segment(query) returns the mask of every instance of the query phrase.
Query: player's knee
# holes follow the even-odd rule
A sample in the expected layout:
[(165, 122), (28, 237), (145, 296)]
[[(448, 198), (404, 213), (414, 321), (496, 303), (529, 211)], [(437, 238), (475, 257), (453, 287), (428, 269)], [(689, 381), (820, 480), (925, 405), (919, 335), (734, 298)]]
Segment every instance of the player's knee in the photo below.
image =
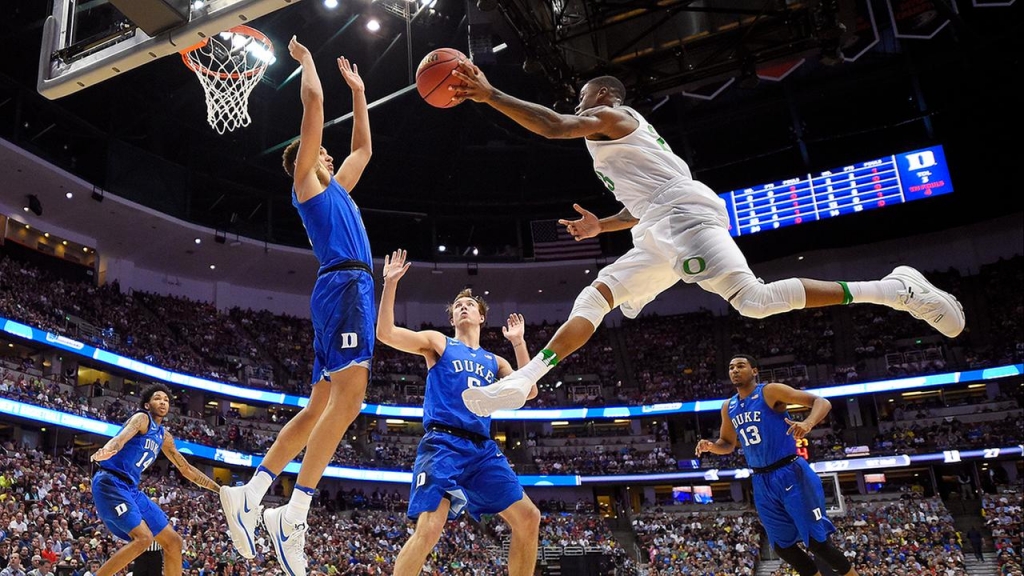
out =
[(511, 526), (513, 531), (532, 532), (538, 531), (541, 518), (541, 514), (538, 508), (529, 499), (524, 499), (515, 517), (515, 524)]
[[(570, 317), (581, 317), (589, 321), (594, 325), (595, 329), (601, 325), (604, 317), (611, 311), (611, 307), (607, 298), (599, 289), (593, 286), (586, 286), (578, 296), (570, 313)], [(601, 284), (608, 292), (610, 296), (610, 291), (605, 285)]]
[(839, 574), (846, 574), (851, 570), (852, 565), (848, 558), (832, 543), (830, 538), (826, 536), (825, 540), (820, 542), (812, 538), (808, 546), (813, 553), (827, 563)]
[(807, 553), (800, 548), (798, 544), (795, 543), (790, 546), (784, 548), (779, 546), (775, 546), (775, 550), (784, 561), (791, 565), (793, 569), (797, 571), (800, 576), (813, 576), (818, 573), (817, 566)]
[(436, 544), (440, 539), (442, 535), (445, 523), (443, 519), (439, 521), (432, 521), (418, 524), (415, 530), (416, 534), (432, 545)]
[(148, 530), (144, 530), (146, 531), (141, 531), (134, 535), (133, 541), (138, 547), (143, 549), (147, 548), (152, 545), (155, 539), (151, 532)]
[(758, 319), (804, 307), (806, 302), (806, 295), (802, 283), (796, 277), (763, 285), (761, 281), (750, 282), (729, 299), (729, 303), (743, 316)]
[(180, 553), (184, 546), (183, 538), (177, 533), (172, 531), (170, 534), (165, 537), (163, 542), (161, 542), (161, 547), (165, 552), (176, 553)]

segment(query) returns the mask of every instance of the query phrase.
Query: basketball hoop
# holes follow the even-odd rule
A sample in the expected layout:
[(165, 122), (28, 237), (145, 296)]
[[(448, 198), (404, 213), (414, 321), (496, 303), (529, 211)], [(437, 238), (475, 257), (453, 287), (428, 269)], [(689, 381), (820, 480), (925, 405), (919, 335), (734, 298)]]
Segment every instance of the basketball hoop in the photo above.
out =
[(215, 35), (181, 52), (182, 60), (187, 67), (195, 72), (203, 88), (207, 107), (207, 121), (220, 134), (249, 125), (251, 121), (248, 111), (248, 97), (263, 76), (268, 66), (275, 61), (272, 43), (264, 34), (248, 26), (237, 26), (225, 32)]

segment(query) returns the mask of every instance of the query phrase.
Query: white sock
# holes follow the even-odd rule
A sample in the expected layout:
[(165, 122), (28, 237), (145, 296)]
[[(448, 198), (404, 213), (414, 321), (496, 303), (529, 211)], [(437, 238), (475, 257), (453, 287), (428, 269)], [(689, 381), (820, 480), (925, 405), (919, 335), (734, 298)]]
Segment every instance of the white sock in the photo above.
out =
[(545, 358), (543, 354), (539, 353), (525, 366), (517, 371), (519, 375), (525, 377), (528, 381), (523, 383), (524, 392), (528, 394), (534, 385), (545, 375), (550, 371), (553, 366), (549, 364), (549, 360)]
[(245, 492), (247, 497), (250, 502), (255, 503), (261, 502), (263, 498), (276, 478), (261, 466), (245, 486)]
[(895, 279), (884, 280), (857, 282), (848, 282), (847, 286), (852, 298), (852, 303), (870, 303), (884, 305), (888, 306), (897, 301), (898, 297), (898, 292), (904, 288), (903, 283)]
[(291, 495), (289, 502), (286, 507), (284, 515), (285, 522), (292, 524), (297, 524), (305, 522), (311, 503), (314, 490), (309, 489), (296, 484)]

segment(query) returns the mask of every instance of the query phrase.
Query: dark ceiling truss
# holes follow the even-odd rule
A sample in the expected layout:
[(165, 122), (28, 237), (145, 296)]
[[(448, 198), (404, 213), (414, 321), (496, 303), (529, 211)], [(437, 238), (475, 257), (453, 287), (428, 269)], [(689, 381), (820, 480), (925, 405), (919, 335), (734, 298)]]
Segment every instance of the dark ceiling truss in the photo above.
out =
[(732, 0), (728, 3), (688, 0), (634, 0), (625, 2), (574, 0), (514, 0), (501, 3), (502, 12), (519, 35), (527, 57), (526, 70), (538, 65), (557, 90), (569, 93), (587, 78), (601, 74), (613, 74), (623, 80), (634, 98), (675, 93), (701, 83), (748, 73), (759, 63), (801, 56), (817, 50), (840, 33), (837, 16), (837, 0), (811, 0), (787, 5), (783, 0)]

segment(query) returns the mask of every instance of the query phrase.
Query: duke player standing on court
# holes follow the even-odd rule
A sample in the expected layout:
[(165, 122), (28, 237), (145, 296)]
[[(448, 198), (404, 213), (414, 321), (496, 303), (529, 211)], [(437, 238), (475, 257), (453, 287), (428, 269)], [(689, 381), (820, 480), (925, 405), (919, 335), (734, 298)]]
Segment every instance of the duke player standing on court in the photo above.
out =
[(110, 576), (122, 570), (156, 541), (164, 551), (164, 574), (170, 576), (182, 575), (182, 540), (169, 523), (166, 514), (138, 488), (142, 472), (154, 462), (159, 449), (169, 459), (185, 478), (202, 488), (215, 492), (220, 488), (214, 481), (186, 461), (176, 448), (173, 437), (161, 426), (170, 409), (170, 390), (161, 383), (144, 390), (141, 400), (141, 408), (123, 426), (118, 434), (91, 456), (99, 469), (92, 481), (92, 492), (99, 517), (114, 535), (129, 542), (112, 555), (96, 572), (96, 576)]
[[(832, 544), (830, 534), (837, 530), (827, 517), (822, 482), (806, 461), (796, 454), (796, 441), (802, 438), (827, 415), (832, 407), (828, 400), (780, 383), (757, 384), (757, 361), (752, 356), (737, 354), (729, 363), (729, 375), (738, 392), (722, 408), (722, 422), (719, 440), (701, 439), (696, 448), (697, 457), (706, 452), (723, 455), (732, 453), (737, 445), (737, 437), (741, 438), (744, 455), (753, 472), (753, 486), (755, 506), (769, 540), (781, 558), (793, 566), (801, 576), (821, 575), (814, 562), (798, 545), (800, 541), (839, 574), (846, 576), (856, 576), (857, 572), (841, 551)], [(791, 403), (811, 408), (810, 414), (802, 423), (791, 420), (786, 408)]]
[(688, 166), (637, 110), (624, 106), (625, 86), (611, 75), (594, 78), (581, 87), (577, 115), (559, 114), (549, 108), (517, 99), (492, 87), (481, 70), (467, 60), (451, 73), (464, 84), (452, 87), (454, 100), (470, 99), (487, 104), (529, 130), (547, 138), (584, 139), (597, 177), (624, 207), (617, 215), (601, 219), (576, 204), (580, 219), (560, 221), (577, 240), (613, 231), (631, 229), (634, 248), (600, 271), (596, 280), (579, 294), (568, 319), (535, 359), (495, 385), (467, 390), (463, 397), (473, 412), (482, 415), (522, 406), (531, 387), (553, 366), (586, 343), (612, 308), (619, 307), (625, 316), (635, 318), (646, 304), (680, 280), (720, 295), (744, 317), (761, 318), (797, 309), (866, 302), (907, 311), (951, 339), (962, 332), (965, 320), (961, 306), (953, 296), (936, 288), (912, 267), (900, 266), (880, 281), (846, 282), (791, 278), (766, 284), (755, 276), (728, 230), (729, 220), (724, 201), (707, 186), (693, 178)]
[[(461, 392), (469, 387), (486, 385), (513, 371), (505, 359), (479, 347), (480, 329), (486, 320), (487, 304), (468, 289), (461, 291), (448, 309), (449, 320), (454, 328), (454, 339), (432, 330), (414, 331), (394, 325), (394, 307), (397, 284), (409, 267), (404, 249), (385, 257), (383, 290), (377, 326), (377, 337), (384, 343), (399, 350), (423, 356), (428, 370), (424, 402), (424, 425), (426, 432), (418, 447), (407, 517), (416, 520), (415, 532), (399, 552), (394, 571), (395, 576), (412, 576), (420, 574), (425, 560), (438, 541), (447, 520), (456, 518), (464, 509), (478, 521), (481, 514), (498, 514), (510, 525), (512, 533), (508, 564), (509, 576), (531, 576), (536, 565), (540, 512), (524, 492), (516, 475), (490, 435), (490, 418), (473, 415), (461, 401)], [(523, 336), (524, 325), (522, 315), (512, 314), (502, 332), (513, 345), (519, 366), (530, 360)], [(530, 394), (531, 399), (538, 393), (535, 387)]]
[(315, 490), (346, 429), (359, 413), (366, 389), (374, 343), (374, 288), (369, 241), (358, 208), (350, 196), (371, 156), (371, 139), (364, 85), (356, 67), (343, 57), (336, 60), (342, 76), (352, 92), (354, 120), (350, 153), (335, 174), (333, 159), (321, 145), (324, 121), (323, 90), (310, 52), (293, 37), (288, 52), (302, 66), (301, 91), (303, 113), (300, 137), (283, 151), (283, 168), (293, 178), (292, 203), (297, 208), (320, 266), (311, 297), (314, 355), (313, 388), (308, 404), (284, 427), (254, 475), (245, 486), (222, 489), (221, 500), (234, 546), (245, 559), (255, 557), (254, 541), (260, 503), (277, 475), (305, 447), (305, 453), (288, 506), (267, 510), (263, 515), (264, 523), (284, 573), (290, 576), (306, 575), (305, 540), (307, 515)]

